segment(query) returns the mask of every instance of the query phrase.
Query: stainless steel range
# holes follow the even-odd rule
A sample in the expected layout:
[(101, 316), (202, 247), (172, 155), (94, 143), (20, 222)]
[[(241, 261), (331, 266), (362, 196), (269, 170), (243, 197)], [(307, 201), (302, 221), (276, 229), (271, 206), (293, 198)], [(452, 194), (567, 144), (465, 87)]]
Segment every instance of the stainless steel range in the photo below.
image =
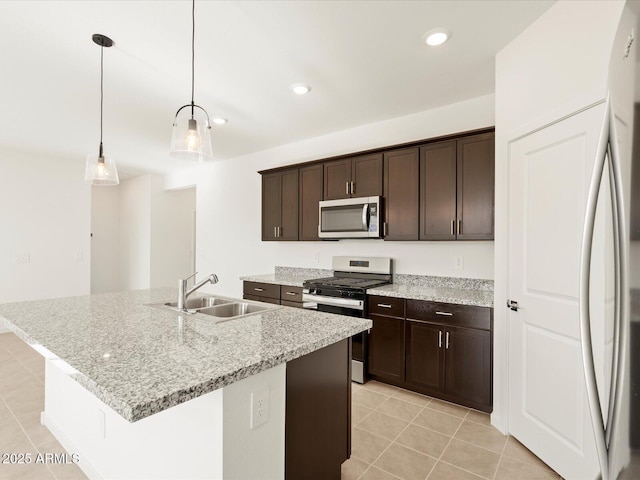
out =
[[(359, 257), (338, 256), (333, 257), (332, 266), (334, 270), (334, 276), (330, 277), (308, 280), (303, 283), (303, 300), (305, 308), (345, 315), (365, 318), (367, 314), (366, 307), (366, 293), (368, 288), (379, 286), (392, 283), (392, 260), (387, 257)], [(367, 331), (352, 337), (352, 380), (363, 384), (365, 379), (367, 352)]]

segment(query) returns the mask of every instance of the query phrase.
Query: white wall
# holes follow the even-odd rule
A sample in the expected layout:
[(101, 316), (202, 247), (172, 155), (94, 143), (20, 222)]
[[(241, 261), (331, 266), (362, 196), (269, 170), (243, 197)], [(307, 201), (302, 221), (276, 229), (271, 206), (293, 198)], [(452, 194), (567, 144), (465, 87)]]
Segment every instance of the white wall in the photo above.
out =
[[(395, 259), (395, 272), (462, 277), (493, 278), (493, 242), (386, 242), (379, 240), (342, 240), (338, 242), (261, 242), (261, 178), (257, 171), (269, 168), (433, 137), (494, 125), (494, 96), (488, 95), (463, 102), (403, 117), (392, 119), (286, 145), (237, 158), (197, 167), (190, 171), (180, 171), (165, 178), (165, 187), (197, 185), (197, 269), (202, 274), (217, 273), (220, 279), (219, 285), (206, 287), (210, 291), (237, 296), (242, 294), (240, 276), (273, 272), (274, 266), (279, 265), (331, 269), (331, 256), (351, 254), (389, 256)], [(453, 255), (464, 256), (464, 270), (453, 269)], [(319, 263), (314, 261), (315, 253), (319, 253)], [(223, 128), (218, 135), (224, 135)]]
[[(45, 157), (4, 150), (0, 154), (0, 253), (0, 303), (13, 302), (88, 294), (90, 286), (90, 214), (91, 204), (90, 187), (84, 183), (84, 164), (64, 158)], [(0, 333), (6, 331), (0, 325)]]
[[(604, 1), (559, 1), (554, 5), (496, 56), (496, 86), (495, 103), (496, 137), (495, 285), (495, 306), (506, 305), (508, 290), (508, 161), (509, 143), (520, 136), (577, 111), (603, 98), (607, 87), (609, 58), (623, 3)], [(508, 361), (506, 309), (497, 307), (494, 311), (494, 408), (492, 422), (503, 431), (507, 431), (507, 385)]]
[(178, 278), (185, 278), (194, 272), (194, 250), (196, 189), (192, 188), (170, 191), (164, 191), (163, 186), (163, 177), (154, 175), (152, 182), (153, 186), (151, 193), (151, 240), (150, 283), (152, 288), (169, 286), (176, 287)]
[(109, 187), (92, 187), (91, 196), (91, 293), (98, 293), (120, 291), (120, 186), (111, 186)]
[(130, 290), (150, 288), (151, 236), (151, 175), (144, 175), (122, 181), (119, 187), (120, 193), (119, 213), (120, 231), (119, 251), (120, 259), (119, 263), (120, 275), (120, 290)]

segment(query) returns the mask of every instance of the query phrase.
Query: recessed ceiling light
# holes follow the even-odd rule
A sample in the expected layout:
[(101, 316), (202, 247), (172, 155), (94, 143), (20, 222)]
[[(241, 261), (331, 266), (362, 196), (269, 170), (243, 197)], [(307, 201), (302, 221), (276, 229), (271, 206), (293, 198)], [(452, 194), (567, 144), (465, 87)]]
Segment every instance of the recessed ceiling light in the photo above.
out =
[(427, 45), (432, 46), (436, 46), (441, 45), (447, 41), (451, 37), (451, 33), (447, 30), (442, 28), (438, 28), (429, 31), (423, 35), (423, 39)]
[(228, 119), (220, 117), (213, 117), (212, 120), (213, 123), (217, 125), (223, 125), (227, 123), (228, 123)]
[(290, 85), (290, 88), (295, 94), (299, 95), (303, 95), (308, 93), (311, 91), (311, 87), (309, 85), (298, 83)]

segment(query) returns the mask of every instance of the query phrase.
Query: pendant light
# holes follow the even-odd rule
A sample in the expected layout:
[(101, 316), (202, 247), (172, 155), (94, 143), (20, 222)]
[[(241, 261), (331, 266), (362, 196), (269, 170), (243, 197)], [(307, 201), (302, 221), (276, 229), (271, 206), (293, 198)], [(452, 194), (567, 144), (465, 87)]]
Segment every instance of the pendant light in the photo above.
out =
[(110, 48), (114, 43), (110, 38), (100, 34), (93, 34), (92, 41), (101, 47), (100, 86), (100, 140), (98, 156), (90, 154), (87, 157), (85, 172), (85, 182), (92, 185), (103, 186), (111, 186), (119, 184), (119, 178), (115, 162), (110, 158), (104, 156), (102, 139), (103, 129), (103, 55), (105, 47)]
[[(212, 146), (210, 133), (211, 125), (209, 120), (209, 116), (205, 109), (194, 103), (194, 69), (195, 47), (195, 0), (192, 0), (192, 46), (191, 91), (191, 103), (183, 106), (177, 111), (174, 119), (172, 137), (170, 152), (170, 157), (189, 160), (196, 160), (200, 162), (212, 159)], [(181, 111), (185, 112), (180, 116)]]

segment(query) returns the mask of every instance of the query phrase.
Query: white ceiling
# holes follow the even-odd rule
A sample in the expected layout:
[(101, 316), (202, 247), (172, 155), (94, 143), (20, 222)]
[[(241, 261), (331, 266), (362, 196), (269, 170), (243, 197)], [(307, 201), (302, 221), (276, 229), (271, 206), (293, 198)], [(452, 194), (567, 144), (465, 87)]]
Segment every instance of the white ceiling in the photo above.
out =
[[(400, 116), (494, 92), (494, 55), (555, 2), (543, 0), (453, 1), (196, 1), (196, 70), (195, 101), (215, 116), (229, 117), (230, 123), (213, 129), (215, 159), (224, 159), (376, 121)], [(167, 157), (174, 111), (190, 101), (190, 55), (191, 1), (123, 1), (0, 1), (0, 149), (20, 150), (84, 162), (87, 153), (97, 151), (99, 140), (99, 84), (100, 48), (91, 41), (92, 33), (102, 33), (115, 40), (115, 47), (105, 50), (105, 102), (104, 135), (105, 152), (116, 160), (121, 173), (132, 175), (146, 171), (167, 172), (186, 165)], [(450, 40), (438, 49), (425, 46), (420, 37), (434, 27), (446, 27), (454, 33)], [(304, 97), (294, 96), (287, 87), (296, 81), (311, 84), (313, 91)]]

